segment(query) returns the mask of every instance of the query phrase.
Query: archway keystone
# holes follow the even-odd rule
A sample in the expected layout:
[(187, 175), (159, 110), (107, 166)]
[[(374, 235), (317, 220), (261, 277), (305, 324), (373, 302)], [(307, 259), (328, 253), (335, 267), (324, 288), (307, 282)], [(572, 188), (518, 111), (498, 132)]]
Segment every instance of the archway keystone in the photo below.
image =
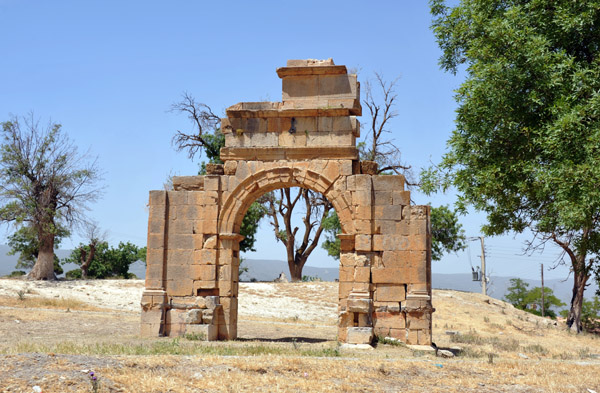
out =
[(360, 87), (355, 75), (347, 73), (346, 67), (335, 65), (331, 60), (290, 60), (286, 67), (276, 69), (283, 86), (282, 102), (244, 102), (229, 107), (221, 124), (226, 146), (220, 151), (224, 165), (207, 165), (207, 176), (186, 176), (173, 178), (174, 191), (150, 191), (146, 287), (142, 299), (141, 333), (145, 336), (175, 336), (192, 333), (202, 335), (208, 340), (237, 338), (237, 309), (240, 226), (247, 209), (260, 195), (276, 189), (296, 186), (320, 192), (334, 205), (342, 225), (340, 267), (338, 340), (351, 343), (369, 343), (374, 335), (398, 338), (408, 344), (431, 344), (431, 238), (428, 206), (410, 206), (410, 192), (404, 190), (405, 182), (403, 176), (377, 176), (375, 163), (359, 162), (356, 140), (360, 133), (360, 125), (355, 116), (361, 116)]

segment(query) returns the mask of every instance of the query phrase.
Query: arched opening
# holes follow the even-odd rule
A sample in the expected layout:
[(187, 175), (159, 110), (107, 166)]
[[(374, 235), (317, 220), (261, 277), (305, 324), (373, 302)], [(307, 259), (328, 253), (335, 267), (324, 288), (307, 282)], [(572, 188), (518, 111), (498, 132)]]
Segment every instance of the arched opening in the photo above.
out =
[[(337, 334), (339, 287), (338, 280), (339, 260), (328, 255), (321, 245), (326, 237), (321, 224), (323, 218), (335, 212), (333, 207), (321, 193), (298, 187), (279, 188), (264, 194), (257, 199), (259, 205), (250, 205), (253, 210), (261, 209), (265, 212), (257, 236), (256, 252), (243, 252), (241, 246), (237, 288), (238, 322), (238, 339), (283, 342), (318, 342), (335, 341)], [(319, 260), (321, 267), (313, 266)], [(329, 268), (323, 267), (324, 262)]]
[[(316, 172), (295, 170), (291, 168), (277, 168), (255, 173), (250, 179), (239, 184), (228, 200), (224, 204), (221, 234), (227, 233), (226, 237), (233, 240), (223, 241), (222, 255), (231, 255), (231, 276), (230, 309), (224, 309), (226, 321), (238, 325), (227, 332), (230, 338), (232, 333), (243, 339), (251, 339), (285, 341), (305, 341), (310, 342), (336, 340), (340, 295), (338, 282), (325, 283), (273, 284), (260, 283), (254, 284), (240, 283), (239, 273), (240, 265), (239, 242), (242, 238), (239, 233), (246, 212), (253, 202), (265, 195), (280, 190), (294, 188), (310, 190), (318, 194), (331, 203), (331, 210), (338, 214), (343, 234), (353, 227), (351, 208), (336, 190), (334, 182), (327, 181)], [(268, 291), (280, 290), (278, 302), (273, 299), (269, 302)], [(246, 310), (247, 307), (263, 308), (262, 312), (258, 310)], [(227, 251), (227, 247), (232, 247), (231, 253)], [(220, 258), (220, 263), (226, 262), (224, 258)], [(284, 253), (284, 247), (278, 245)], [(249, 321), (250, 314), (254, 315)]]

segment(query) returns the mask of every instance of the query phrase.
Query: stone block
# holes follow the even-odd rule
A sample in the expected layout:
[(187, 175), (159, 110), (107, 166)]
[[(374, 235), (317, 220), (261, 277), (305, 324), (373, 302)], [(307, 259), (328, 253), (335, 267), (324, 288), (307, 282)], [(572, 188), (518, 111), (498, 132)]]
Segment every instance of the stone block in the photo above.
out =
[(339, 281), (344, 282), (350, 282), (354, 280), (354, 276), (355, 268), (354, 266), (345, 266), (341, 265), (339, 269)]
[(374, 325), (378, 327), (390, 328), (399, 329), (404, 329), (406, 326), (406, 322), (404, 313), (398, 312), (374, 312), (373, 317)]
[(176, 265), (183, 265), (187, 266), (193, 262), (194, 258), (193, 259), (194, 254), (193, 250), (189, 249), (168, 249), (166, 257), (167, 261), (167, 266)]
[(354, 221), (355, 229), (358, 233), (371, 234), (372, 234), (373, 230), (372, 229), (372, 222), (373, 221), (364, 219), (365, 220), (358, 219)]
[(410, 191), (393, 191), (392, 198), (392, 204), (395, 205), (399, 205), (406, 206), (410, 205)]
[[(386, 190), (384, 191), (375, 191), (374, 194), (375, 198), (374, 200), (374, 204), (378, 206), (387, 206), (392, 205), (392, 199), (393, 191)], [(401, 211), (400, 209), (400, 214), (397, 218), (401, 218)]]
[(288, 101), (306, 99), (319, 96), (319, 92), (318, 77), (314, 76), (310, 77), (304, 76), (287, 76), (282, 81), (282, 101)]
[[(167, 191), (167, 196), (168, 202), (171, 207), (173, 206), (177, 206), (186, 205), (188, 202), (188, 192), (186, 191)], [(173, 180), (176, 181), (177, 177), (174, 177)]]
[(347, 330), (347, 335), (346, 342), (350, 344), (370, 344), (373, 339), (373, 327), (348, 327)]
[(206, 264), (215, 265), (217, 262), (217, 250), (213, 249), (203, 249), (194, 251), (194, 264)]
[(361, 161), (360, 164), (361, 174), (376, 175), (377, 175), (378, 165), (376, 162), (372, 161)]
[(410, 266), (410, 251), (388, 251), (390, 250), (382, 252), (382, 263), (385, 268), (402, 269), (407, 269), (406, 272), (408, 275), (408, 269)]
[(170, 233), (167, 237), (167, 245), (168, 249), (173, 250), (193, 250), (194, 244), (194, 240), (191, 234), (186, 235), (180, 234), (172, 234)]
[(224, 165), (224, 174), (229, 176), (233, 176), (236, 174), (237, 166), (237, 161), (226, 161)]
[(208, 176), (204, 176), (204, 189), (207, 191), (220, 191), (220, 176), (212, 176), (206, 175)]
[(207, 309), (202, 311), (202, 317), (205, 324), (215, 324), (216, 320), (215, 316), (219, 314), (219, 310), (213, 309)]
[(389, 337), (390, 337), (406, 342), (406, 336), (407, 332), (405, 328), (397, 329), (391, 328), (389, 331)]
[(431, 323), (430, 314), (426, 313), (409, 313), (406, 319), (406, 327), (410, 329), (415, 329), (419, 330), (426, 329), (431, 329)]
[(194, 283), (192, 279), (179, 279), (175, 280), (169, 279), (166, 282), (166, 287), (167, 293), (171, 296), (189, 296), (193, 295)]
[(432, 342), (431, 331), (425, 330), (419, 330), (418, 333), (418, 345), (423, 345), (430, 346)]
[(373, 176), (373, 187), (375, 191), (404, 191), (405, 180), (403, 175), (381, 175), (379, 176)]
[(149, 205), (152, 206), (164, 206), (166, 203), (166, 191), (158, 190), (154, 191), (150, 191), (149, 194)]
[(143, 337), (158, 337), (161, 335), (162, 331), (162, 327), (163, 327), (161, 323), (141, 323), (141, 327), (140, 334)]
[(218, 285), (216, 280), (207, 281), (203, 281), (195, 280), (193, 283), (193, 287), (194, 295), (201, 296), (207, 296), (218, 295)]
[(370, 266), (358, 266), (355, 268), (354, 275), (354, 281), (356, 282), (369, 283), (370, 281)]
[(358, 251), (364, 251), (369, 252), (372, 250), (371, 241), (371, 235), (357, 234), (355, 237), (355, 250)]
[(272, 134), (276, 137), (278, 137), (278, 145), (284, 147), (296, 147), (307, 146), (307, 133), (303, 131), (297, 131), (294, 133), (290, 133), (285, 131), (279, 134)]
[(193, 280), (207, 281), (216, 280), (216, 265), (190, 265), (190, 275)]
[(217, 326), (210, 324), (203, 324), (199, 325), (185, 325), (185, 334), (194, 335), (198, 336), (203, 339), (207, 341), (213, 341), (217, 340)]
[(339, 235), (337, 235), (340, 240), (340, 251), (343, 252), (347, 252), (354, 251), (355, 241), (355, 235), (337, 234)]
[(202, 318), (203, 314), (202, 310), (198, 309), (192, 309), (187, 312), (184, 322), (187, 324), (201, 324), (202, 322)]
[(394, 302), (400, 302), (406, 300), (406, 290), (404, 285), (400, 284), (377, 284), (375, 292), (375, 301)]
[(378, 284), (382, 283), (393, 284), (405, 284), (409, 282), (409, 278), (406, 273), (405, 269), (383, 268), (384, 269), (372, 267), (371, 272), (371, 278), (373, 283)]
[(355, 298), (349, 297), (347, 303), (347, 309), (349, 312), (362, 313), (371, 313), (372, 300), (370, 299), (359, 298)]
[(424, 235), (413, 235), (409, 236), (409, 249), (415, 251), (426, 251), (428, 246), (427, 235), (423, 234)]

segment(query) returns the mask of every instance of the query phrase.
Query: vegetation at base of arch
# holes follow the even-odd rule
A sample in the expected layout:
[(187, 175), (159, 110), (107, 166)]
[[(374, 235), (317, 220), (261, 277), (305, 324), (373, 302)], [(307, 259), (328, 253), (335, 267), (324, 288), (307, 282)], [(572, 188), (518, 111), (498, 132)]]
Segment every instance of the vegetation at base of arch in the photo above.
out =
[(429, 186), (445, 188), (454, 187), (459, 193), (458, 207), (465, 212), (469, 205), (487, 214), (487, 223), (482, 229), (487, 236), (531, 230), (534, 236), (527, 246), (531, 249), (553, 243), (560, 248), (573, 273), (573, 291), (567, 325), (578, 332), (582, 330), (581, 313), (585, 289), (600, 261), (600, 47), (600, 0), (560, 1), (463, 0), (451, 8), (442, 0), (432, 0), (429, 5), (434, 18), (432, 28), (442, 52), (440, 66), (453, 74), (464, 69), (467, 77), (455, 94), (458, 105), (455, 130), (448, 142), (449, 149), (438, 168), (425, 173)]
[[(129, 266), (138, 260), (145, 261), (146, 257), (146, 247), (138, 247), (129, 242), (124, 243), (120, 242), (116, 248), (111, 246), (105, 241), (101, 241), (95, 244), (95, 252), (87, 271), (87, 277), (100, 279), (107, 278), (133, 278), (129, 271)], [(73, 263), (78, 265), (82, 265), (82, 250), (86, 253), (90, 253), (90, 246), (82, 243), (74, 250), (68, 258), (63, 259), (62, 264)], [(67, 278), (82, 278), (81, 269), (71, 271), (67, 272)]]

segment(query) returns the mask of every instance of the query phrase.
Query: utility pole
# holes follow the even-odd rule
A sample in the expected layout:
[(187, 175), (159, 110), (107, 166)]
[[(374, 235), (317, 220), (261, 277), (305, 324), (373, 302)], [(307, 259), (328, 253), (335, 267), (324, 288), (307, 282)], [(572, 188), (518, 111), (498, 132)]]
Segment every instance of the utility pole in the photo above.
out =
[(482, 276), (481, 280), (482, 284), (482, 294), (487, 296), (487, 280), (486, 273), (485, 256), (484, 241), (484, 237), (479, 237), (479, 238), (481, 242), (481, 264)]
[(542, 290), (541, 296), (542, 300), (541, 309), (541, 316), (544, 317), (545, 315), (545, 308), (544, 281), (543, 264), (541, 264), (541, 292)]

